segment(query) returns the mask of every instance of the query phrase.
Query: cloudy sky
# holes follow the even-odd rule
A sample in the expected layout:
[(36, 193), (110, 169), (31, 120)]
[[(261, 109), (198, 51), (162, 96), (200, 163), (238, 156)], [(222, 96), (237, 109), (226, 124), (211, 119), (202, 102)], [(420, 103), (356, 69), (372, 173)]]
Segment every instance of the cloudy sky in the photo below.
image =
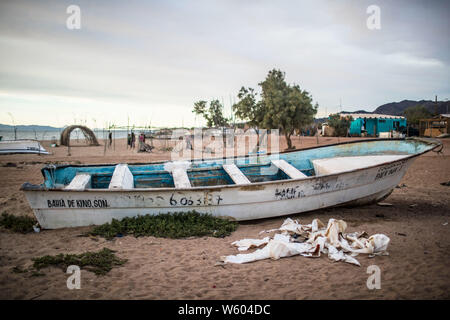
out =
[[(340, 102), (343, 110), (373, 109), (384, 103), (406, 99), (433, 99), (436, 94), (439, 100), (450, 98), (450, 1), (383, 0), (277, 1), (200, 0), (184, 1), (81, 1), (75, 0), (33, 1), (1, 0), (0, 5), (0, 124), (35, 124), (60, 126), (83, 122), (90, 126), (101, 127), (108, 123), (162, 126), (200, 126), (204, 122), (192, 113), (193, 101), (217, 98), (224, 102), (226, 115), (230, 114), (230, 106), (241, 86), (257, 87), (271, 68), (284, 70), (288, 82), (298, 84), (309, 92), (320, 106), (318, 116), (340, 111)], [(81, 30), (71, 30), (66, 27), (67, 7), (73, 4), (81, 8)], [(367, 7), (374, 4), (380, 8), (381, 30), (370, 30), (367, 26)]]

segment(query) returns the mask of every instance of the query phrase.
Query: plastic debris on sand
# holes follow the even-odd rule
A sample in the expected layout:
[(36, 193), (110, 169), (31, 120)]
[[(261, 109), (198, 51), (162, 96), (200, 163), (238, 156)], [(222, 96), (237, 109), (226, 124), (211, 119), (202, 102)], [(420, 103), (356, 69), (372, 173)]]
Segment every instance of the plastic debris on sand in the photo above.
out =
[(361, 232), (345, 233), (347, 226), (344, 220), (329, 219), (328, 223), (326, 227), (319, 219), (314, 219), (311, 224), (303, 225), (296, 220), (288, 218), (284, 222), (280, 228), (264, 231), (259, 234), (275, 232), (273, 237), (266, 237), (262, 239), (245, 239), (233, 242), (232, 245), (238, 248), (239, 251), (245, 251), (251, 248), (265, 246), (250, 253), (225, 256), (221, 257), (221, 261), (228, 263), (246, 263), (270, 258), (276, 260), (280, 258), (298, 255), (309, 257), (320, 257), (321, 254), (327, 255), (329, 259), (336, 261), (341, 261), (360, 266), (360, 264), (355, 257), (359, 254), (367, 254), (371, 257), (377, 255), (388, 255), (387, 248), (391, 239), (383, 234), (376, 234), (369, 237), (367, 233)]

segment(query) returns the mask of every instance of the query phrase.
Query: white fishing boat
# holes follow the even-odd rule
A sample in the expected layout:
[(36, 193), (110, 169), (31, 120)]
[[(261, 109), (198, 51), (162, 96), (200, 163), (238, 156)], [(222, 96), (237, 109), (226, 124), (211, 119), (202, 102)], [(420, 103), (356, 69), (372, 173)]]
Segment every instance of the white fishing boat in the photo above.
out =
[(43, 148), (39, 141), (35, 140), (6, 140), (4, 141), (0, 141), (0, 154), (13, 154), (22, 153), (43, 154), (49, 154), (49, 152)]
[(103, 224), (115, 219), (140, 215), (194, 211), (242, 221), (287, 215), (345, 204), (365, 204), (382, 200), (389, 195), (402, 178), (413, 161), (420, 155), (442, 145), (438, 140), (396, 139), (379, 139), (344, 143), (274, 154), (254, 155), (242, 157), (196, 160), (184, 162), (158, 162), (146, 164), (88, 165), (69, 165), (47, 166), (42, 169), (44, 180), (42, 185), (23, 184), (22, 188), (42, 228), (49, 229)]

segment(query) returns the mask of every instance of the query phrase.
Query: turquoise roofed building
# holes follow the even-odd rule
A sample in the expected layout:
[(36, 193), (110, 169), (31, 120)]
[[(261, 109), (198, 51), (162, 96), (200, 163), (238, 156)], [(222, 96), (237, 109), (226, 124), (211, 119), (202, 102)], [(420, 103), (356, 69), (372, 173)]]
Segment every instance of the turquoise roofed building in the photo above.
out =
[(406, 128), (407, 123), (407, 119), (402, 116), (395, 116), (379, 114), (367, 114), (363, 113), (359, 114), (341, 114), (341, 116), (351, 116), (353, 119), (350, 126), (349, 134), (352, 136), (370, 136), (374, 137), (376, 136), (385, 135), (382, 133), (387, 133), (398, 132), (402, 131), (402, 127)]

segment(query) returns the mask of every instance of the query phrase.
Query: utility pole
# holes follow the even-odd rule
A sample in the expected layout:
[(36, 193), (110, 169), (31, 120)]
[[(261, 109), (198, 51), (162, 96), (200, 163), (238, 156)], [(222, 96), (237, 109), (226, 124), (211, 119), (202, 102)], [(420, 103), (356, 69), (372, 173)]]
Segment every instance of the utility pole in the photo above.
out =
[(437, 99), (437, 95), (435, 95), (435, 114), (438, 115)]
[(104, 124), (102, 131), (104, 143), (104, 157), (106, 153), (106, 149), (107, 139), (105, 139), (105, 132), (104, 128), (105, 130), (105, 126)]

